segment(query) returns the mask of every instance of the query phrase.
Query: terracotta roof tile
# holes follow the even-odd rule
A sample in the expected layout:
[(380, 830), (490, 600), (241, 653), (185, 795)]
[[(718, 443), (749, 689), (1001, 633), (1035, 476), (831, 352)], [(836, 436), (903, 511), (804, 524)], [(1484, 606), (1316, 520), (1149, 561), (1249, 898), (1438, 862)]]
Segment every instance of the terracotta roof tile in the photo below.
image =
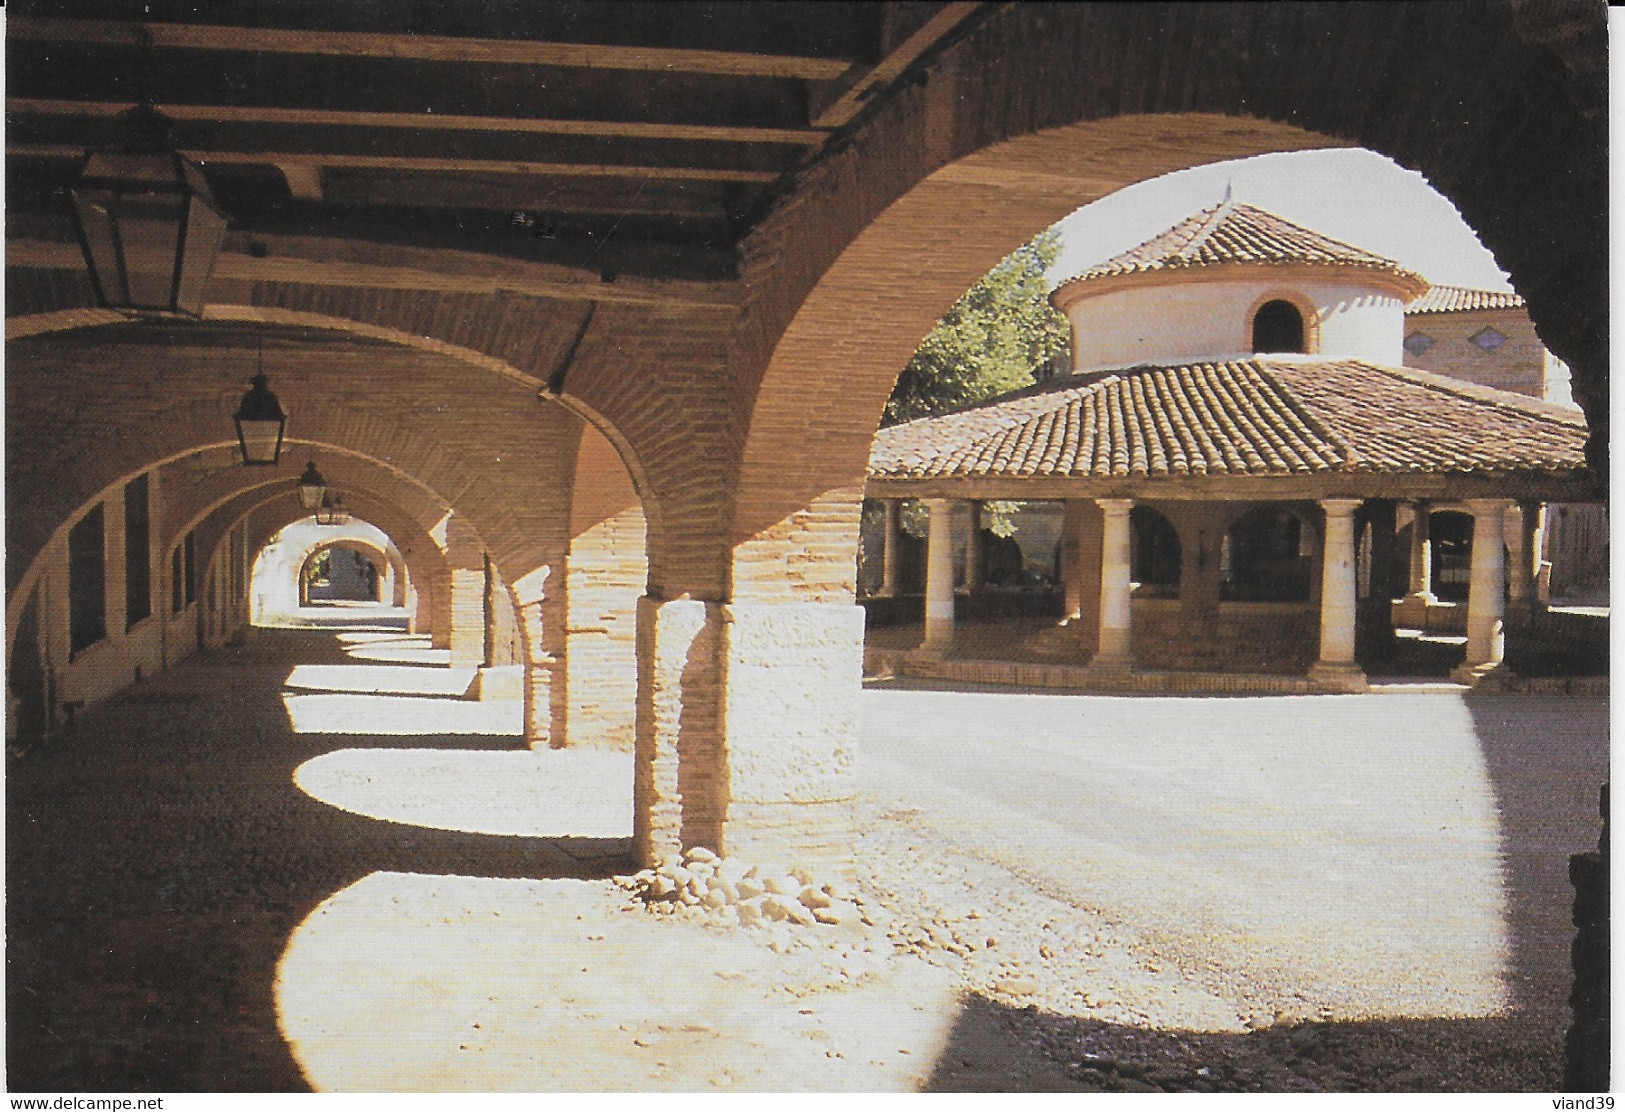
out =
[(1315, 232), (1254, 206), (1227, 201), (1190, 217), (1146, 242), (1059, 283), (1058, 287), (1099, 278), (1143, 272), (1244, 263), (1274, 265), (1303, 263), (1334, 264), (1390, 273), (1420, 285), (1425, 284), (1421, 278), (1397, 262)]
[(1406, 305), (1405, 314), (1412, 315), (1497, 309), (1520, 308), (1525, 306), (1524, 300), (1516, 293), (1475, 289), (1463, 287), (1435, 285), (1426, 293)]
[(1415, 370), (1353, 361), (1256, 358), (1252, 360), (1140, 368), (1086, 381), (1061, 379), (963, 411), (880, 430), (868, 468), (872, 478), (1083, 476), (1279, 475), (1329, 471), (1403, 473), (1578, 469), (1584, 464), (1585, 424), (1578, 414), (1549, 404)]

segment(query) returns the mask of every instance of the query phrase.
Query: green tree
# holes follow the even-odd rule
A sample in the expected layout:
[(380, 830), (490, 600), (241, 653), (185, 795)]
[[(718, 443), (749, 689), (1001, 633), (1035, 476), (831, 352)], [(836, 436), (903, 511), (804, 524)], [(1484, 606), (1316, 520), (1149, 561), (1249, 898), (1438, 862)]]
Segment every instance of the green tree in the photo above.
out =
[(1065, 317), (1048, 303), (1045, 273), (1059, 255), (1059, 234), (1049, 228), (1007, 256), (958, 300), (926, 337), (901, 374), (886, 407), (883, 422), (887, 426), (949, 411), (1031, 385), (1034, 367), (1069, 349), (1069, 327)]
[[(1051, 227), (1004, 258), (956, 302), (929, 333), (902, 372), (886, 405), (882, 425), (896, 424), (957, 409), (1031, 385), (1034, 368), (1069, 350), (1070, 328), (1065, 316), (1050, 306), (1045, 273), (1060, 255), (1059, 233)], [(1000, 501), (986, 503), (987, 525), (997, 536), (1011, 536), (1021, 503)], [(914, 502), (904, 506), (903, 528), (916, 537), (925, 535), (924, 509)]]

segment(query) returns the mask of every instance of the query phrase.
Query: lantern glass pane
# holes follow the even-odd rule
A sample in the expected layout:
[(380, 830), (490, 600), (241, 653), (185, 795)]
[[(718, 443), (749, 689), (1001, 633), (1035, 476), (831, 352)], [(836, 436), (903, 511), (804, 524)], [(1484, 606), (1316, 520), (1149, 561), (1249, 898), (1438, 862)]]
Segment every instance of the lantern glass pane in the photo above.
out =
[(148, 309), (174, 309), (174, 284), (182, 216), (185, 200), (177, 194), (153, 193), (123, 196), (116, 210), (131, 307)]
[(86, 260), (99, 296), (105, 304), (126, 304), (129, 292), (122, 286), (114, 229), (110, 211), (112, 193), (101, 189), (77, 189), (71, 194), (82, 237)]
[(308, 485), (301, 483), (297, 489), (302, 507), (308, 511), (313, 511), (319, 508), (326, 488), (316, 485)]
[(277, 420), (260, 420), (244, 419), (237, 422), (246, 464), (271, 464), (278, 460), (284, 422)]
[(209, 280), (226, 231), (227, 220), (200, 197), (190, 197), (186, 202), (187, 224), (180, 283), (175, 292), (175, 308), (185, 312), (200, 314), (207, 294)]

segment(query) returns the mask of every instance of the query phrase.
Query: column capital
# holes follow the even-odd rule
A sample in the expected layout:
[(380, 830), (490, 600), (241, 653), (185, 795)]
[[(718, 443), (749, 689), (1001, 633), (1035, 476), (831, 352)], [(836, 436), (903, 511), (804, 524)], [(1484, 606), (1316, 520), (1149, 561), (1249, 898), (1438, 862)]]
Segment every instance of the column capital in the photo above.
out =
[(1135, 500), (1130, 498), (1098, 498), (1093, 500), (1108, 514), (1127, 515), (1135, 504)]
[(1463, 504), (1470, 515), (1505, 513), (1511, 506), (1515, 504), (1513, 500), (1502, 498), (1475, 498), (1464, 500)]
[(1327, 498), (1319, 500), (1319, 504), (1328, 516), (1344, 517), (1353, 515), (1366, 500), (1358, 498)]

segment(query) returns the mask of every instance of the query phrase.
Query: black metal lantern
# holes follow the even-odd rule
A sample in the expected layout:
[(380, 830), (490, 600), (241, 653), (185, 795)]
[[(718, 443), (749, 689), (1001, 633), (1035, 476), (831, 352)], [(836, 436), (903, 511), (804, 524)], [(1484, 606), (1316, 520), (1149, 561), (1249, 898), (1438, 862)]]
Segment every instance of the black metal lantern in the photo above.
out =
[(318, 525), (327, 526), (339, 526), (347, 523), (350, 517), (342, 508), (342, 498), (324, 493), (315, 515)]
[(201, 169), (178, 153), (170, 137), (171, 121), (145, 101), (118, 117), (123, 137), (118, 149), (89, 152), (78, 183), (70, 192), (75, 226), (98, 304), (108, 308), (200, 315), (227, 226), (226, 218), (218, 211)]
[(314, 512), (320, 508), (326, 496), (327, 489), (325, 480), (312, 461), (308, 461), (305, 471), (298, 481), (297, 486), (300, 503), (305, 510)]
[(251, 389), (245, 393), (234, 416), (243, 461), (246, 466), (276, 465), (279, 461), (286, 421), (286, 416), (275, 394), (270, 391), (267, 377), (262, 371), (253, 376)]

